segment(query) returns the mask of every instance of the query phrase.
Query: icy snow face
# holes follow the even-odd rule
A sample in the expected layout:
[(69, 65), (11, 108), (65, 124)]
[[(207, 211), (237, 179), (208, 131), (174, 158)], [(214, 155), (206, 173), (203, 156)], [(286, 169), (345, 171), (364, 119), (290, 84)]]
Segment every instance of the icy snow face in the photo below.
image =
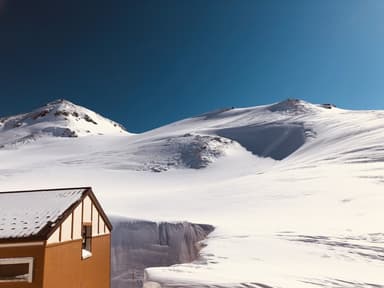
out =
[(163, 222), (159, 223), (141, 220), (136, 220), (120, 217), (112, 217), (111, 219), (114, 229), (112, 235), (111, 251), (112, 259), (112, 287), (117, 288), (137, 288), (142, 287), (142, 283), (144, 279), (144, 269), (148, 267), (168, 266), (193, 261), (198, 258), (198, 254), (202, 246), (198, 242), (204, 240), (213, 229), (211, 225), (193, 224), (185, 222), (179, 223), (169, 223)]
[(270, 157), (276, 160), (281, 160), (287, 157), (302, 146), (306, 142), (306, 137), (311, 131), (307, 130), (300, 124), (291, 123), (285, 124), (279, 124), (270, 124), (254, 126), (252, 125), (241, 127), (229, 128), (216, 131), (219, 135), (236, 141), (242, 145), (242, 146), (256, 155), (262, 157)]
[(6, 146), (29, 143), (45, 136), (64, 137), (75, 137), (91, 135), (128, 135), (129, 133), (119, 124), (103, 117), (94, 112), (65, 100), (56, 100), (48, 104), (29, 113), (13, 116), (0, 118), (0, 146)]

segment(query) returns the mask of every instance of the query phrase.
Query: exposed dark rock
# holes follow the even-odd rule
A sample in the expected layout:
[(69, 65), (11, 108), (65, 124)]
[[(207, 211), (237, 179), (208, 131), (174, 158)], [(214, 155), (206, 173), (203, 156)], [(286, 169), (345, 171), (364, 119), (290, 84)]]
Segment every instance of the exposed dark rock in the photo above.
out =
[(87, 120), (85, 121), (90, 122), (96, 125), (97, 125), (97, 121), (96, 123), (89, 115), (85, 114), (84, 116), (84, 120)]
[(78, 136), (75, 131), (72, 130), (68, 128), (58, 127), (48, 127), (41, 130), (43, 131), (41, 132), (51, 134), (52, 136), (61, 137), (78, 137)]
[(320, 106), (327, 109), (331, 109), (336, 107), (336, 105), (328, 103), (324, 103), (326, 104), (321, 104)]
[(56, 111), (54, 115), (57, 116), (63, 115), (64, 116), (69, 116), (69, 112), (61, 110), (57, 110), (59, 111)]
[(38, 113), (35, 113), (37, 114), (31, 116), (31, 118), (35, 120), (39, 118), (41, 118), (45, 116), (51, 112), (49, 109), (44, 109), (46, 110), (43, 110)]
[(298, 112), (299, 113), (304, 112), (308, 110), (303, 101), (297, 99), (291, 98), (289, 98), (283, 101), (272, 105), (267, 108), (272, 112), (285, 112), (294, 113)]

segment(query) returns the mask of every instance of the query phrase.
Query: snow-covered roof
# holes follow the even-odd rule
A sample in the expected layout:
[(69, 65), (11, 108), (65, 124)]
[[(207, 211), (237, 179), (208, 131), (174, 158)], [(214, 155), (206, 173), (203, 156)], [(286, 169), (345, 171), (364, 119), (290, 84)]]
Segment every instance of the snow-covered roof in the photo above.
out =
[(18, 238), (31, 238), (39, 236), (41, 233), (55, 229), (57, 221), (61, 219), (66, 211), (70, 210), (82, 197), (89, 188), (73, 188), (69, 189), (43, 190), (8, 192), (0, 192), (0, 240)]

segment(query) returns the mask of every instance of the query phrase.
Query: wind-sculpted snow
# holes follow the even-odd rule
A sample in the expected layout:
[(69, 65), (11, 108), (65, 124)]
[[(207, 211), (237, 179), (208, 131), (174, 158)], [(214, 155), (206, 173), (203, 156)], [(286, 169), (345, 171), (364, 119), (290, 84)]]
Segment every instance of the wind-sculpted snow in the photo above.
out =
[(104, 151), (91, 151), (80, 156), (70, 157), (61, 160), (61, 164), (72, 166), (83, 166), (96, 165), (100, 167), (116, 170), (125, 170), (144, 171), (161, 172), (178, 168), (188, 168), (197, 169), (204, 168), (219, 158), (225, 156), (226, 152), (235, 146), (232, 140), (217, 136), (197, 135), (188, 133), (183, 135), (164, 138), (157, 138), (147, 142), (146, 141), (135, 143), (135, 145), (116, 145), (112, 151), (108, 145)]
[[(146, 168), (156, 172), (164, 171), (173, 168), (190, 168), (197, 169), (206, 167), (220, 157), (225, 155), (225, 151), (231, 146), (232, 141), (218, 136), (209, 136), (195, 135), (188, 133), (178, 137), (170, 137), (166, 139), (160, 139), (148, 145), (149, 144), (141, 145), (139, 151), (134, 155), (138, 157), (137, 163), (143, 163)], [(155, 156), (148, 162), (142, 162), (142, 159), (149, 154)]]
[(263, 157), (270, 157), (276, 160), (281, 160), (287, 157), (301, 147), (305, 143), (307, 132), (302, 124), (266, 124), (258, 126), (254, 125), (224, 129), (217, 131), (217, 135), (231, 139), (238, 142), (241, 145), (254, 154)]
[(209, 233), (213, 230), (213, 226), (200, 224), (193, 224), (185, 222), (179, 223), (168, 223), (164, 222), (158, 223), (141, 220), (134, 220), (123, 218), (112, 218), (114, 228), (112, 236), (112, 288), (137, 288), (141, 287), (144, 279), (144, 269), (148, 267), (168, 266), (192, 261), (198, 258), (198, 254), (201, 247), (200, 241), (204, 240)]
[(309, 279), (307, 280), (303, 280), (303, 284), (308, 284), (309, 286), (320, 287), (344, 288), (383, 288), (384, 286), (384, 285), (380, 285), (372, 283), (366, 282), (368, 283), (362, 282), (356, 282), (339, 279)]
[(171, 283), (147, 282), (144, 283), (144, 287), (142, 288), (173, 288), (177, 287), (190, 288), (229, 288), (227, 287), (236, 288), (273, 288), (273, 287), (260, 283), (255, 282), (237, 283), (227, 283), (223, 285), (219, 284), (205, 284), (201, 283), (197, 284), (193, 283), (178, 281), (179, 282)]
[(328, 248), (336, 253), (340, 253), (340, 257), (348, 257), (352, 260), (357, 257), (362, 257), (367, 258), (368, 261), (377, 261), (381, 262), (384, 261), (384, 233), (375, 233), (366, 235), (342, 237), (315, 235), (297, 235), (290, 233), (281, 233), (279, 236), (288, 240), (302, 242), (304, 243), (321, 245)]

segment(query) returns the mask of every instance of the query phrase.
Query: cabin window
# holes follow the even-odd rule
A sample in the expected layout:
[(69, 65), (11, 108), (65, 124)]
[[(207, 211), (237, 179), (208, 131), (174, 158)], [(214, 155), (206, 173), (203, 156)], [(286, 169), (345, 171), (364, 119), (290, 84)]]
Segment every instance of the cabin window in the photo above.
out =
[(33, 257), (24, 257), (22, 258), (0, 258), (0, 283), (9, 282), (27, 282), (31, 283), (33, 274)]
[(82, 258), (85, 259), (90, 257), (91, 256), (92, 256), (91, 252), (92, 240), (92, 226), (89, 224), (83, 224), (82, 229)]

